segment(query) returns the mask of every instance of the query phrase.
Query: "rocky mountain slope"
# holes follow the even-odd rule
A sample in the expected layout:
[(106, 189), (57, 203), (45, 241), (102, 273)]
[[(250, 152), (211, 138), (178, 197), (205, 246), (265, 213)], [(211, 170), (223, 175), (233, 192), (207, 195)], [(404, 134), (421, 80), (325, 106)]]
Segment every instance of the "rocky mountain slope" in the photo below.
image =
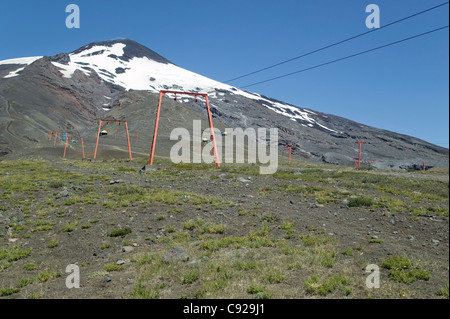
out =
[[(31, 153), (48, 147), (48, 132), (54, 130), (64, 131), (73, 136), (83, 136), (87, 139), (88, 156), (92, 155), (99, 119), (104, 118), (126, 119), (130, 124), (130, 133), (133, 137), (133, 153), (148, 155), (153, 129), (159, 90), (169, 90), (208, 93), (216, 127), (220, 129), (231, 128), (268, 128), (275, 127), (279, 129), (279, 150), (281, 155), (287, 155), (287, 145), (292, 145), (293, 156), (316, 162), (323, 162), (342, 165), (353, 165), (353, 158), (358, 156), (358, 141), (363, 141), (362, 165), (383, 168), (419, 168), (424, 161), (428, 167), (448, 166), (449, 150), (412, 137), (367, 126), (347, 119), (292, 105), (215, 81), (177, 66), (155, 52), (129, 39), (90, 43), (68, 54), (61, 53), (51, 57), (34, 57), (0, 61), (0, 155), (7, 156)], [(166, 137), (174, 127), (192, 128), (192, 119), (206, 120), (205, 104), (201, 99), (196, 102), (193, 97), (181, 96), (175, 100), (170, 95), (165, 99), (159, 136), (161, 150), (167, 154), (170, 144)], [(116, 138), (109, 138), (108, 143), (119, 148)]]

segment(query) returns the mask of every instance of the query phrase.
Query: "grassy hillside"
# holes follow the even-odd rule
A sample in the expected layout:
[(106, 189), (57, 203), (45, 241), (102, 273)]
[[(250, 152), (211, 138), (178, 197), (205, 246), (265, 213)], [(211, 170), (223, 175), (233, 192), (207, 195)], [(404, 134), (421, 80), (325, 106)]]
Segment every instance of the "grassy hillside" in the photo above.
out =
[[(139, 172), (149, 159), (145, 157), (131, 161), (109, 160), (97, 161), (32, 159), (0, 161), (0, 297), (5, 298), (241, 298), (247, 299), (302, 298), (448, 298), (448, 231), (449, 199), (448, 170), (420, 172), (404, 172), (283, 162), (275, 175), (259, 175), (259, 167), (248, 165), (223, 165), (219, 169), (212, 165), (174, 164), (163, 158), (158, 158), (154, 165)], [(80, 267), (81, 289), (66, 289), (66, 267), (71, 263)], [(380, 289), (366, 288), (366, 267), (371, 263), (380, 268)], [(166, 261), (164, 256), (170, 247), (183, 246), (190, 258), (186, 261)]]

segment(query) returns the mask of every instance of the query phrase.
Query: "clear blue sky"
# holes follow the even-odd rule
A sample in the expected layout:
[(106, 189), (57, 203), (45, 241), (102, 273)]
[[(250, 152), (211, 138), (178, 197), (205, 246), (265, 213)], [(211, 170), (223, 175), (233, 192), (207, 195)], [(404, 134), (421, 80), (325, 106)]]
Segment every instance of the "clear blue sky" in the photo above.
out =
[[(367, 31), (365, 7), (369, 4), (377, 4), (381, 11), (381, 25), (388, 23), (445, 2), (445, 0), (238, 0), (219, 1), (215, 0), (132, 0), (128, 1), (80, 0), (1, 0), (0, 21), (0, 60), (27, 56), (52, 55), (62, 52), (70, 52), (90, 42), (124, 38), (130, 38), (152, 49), (179, 66), (219, 81), (224, 81), (302, 54)], [(433, 34), (328, 66), (248, 88), (249, 90), (299, 106), (348, 118), (361, 123), (417, 137), (449, 148), (449, 35), (447, 29)], [(238, 87), (322, 63), (418, 34), (448, 24), (450, 10), (447, 5), (439, 9), (336, 47), (232, 83)], [(81, 13), (81, 27), (77, 29), (66, 29), (66, 6), (71, 3), (79, 5)]]

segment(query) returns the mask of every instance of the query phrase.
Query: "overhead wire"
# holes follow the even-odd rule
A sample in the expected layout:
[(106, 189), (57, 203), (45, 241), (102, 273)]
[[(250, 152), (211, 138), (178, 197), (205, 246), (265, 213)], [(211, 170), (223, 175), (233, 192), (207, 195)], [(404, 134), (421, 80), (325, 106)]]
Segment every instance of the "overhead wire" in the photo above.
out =
[(372, 33), (378, 31), (407, 20), (439, 8), (448, 4), (449, 4), (449, 0), (447, 2), (437, 5), (408, 16), (384, 25), (380, 27), (345, 39), (306, 53), (289, 59), (257, 70), (237, 77), (231, 79), (222, 83), (227, 83), (250, 76), (275, 67), (285, 64), (304, 57), (311, 55), (341, 44)]
[(272, 81), (286, 77), (296, 74), (304, 72), (321, 67), (335, 63), (352, 58), (378, 50), (404, 42), (420, 37), (436, 32), (440, 31), (449, 27), (448, 25), (438, 28), (422, 33), (406, 38), (393, 42), (367, 50), (350, 55), (337, 59), (323, 63), (310, 67), (300, 70), (292, 72), (282, 75), (243, 86), (240, 86), (240, 88), (245, 88)]

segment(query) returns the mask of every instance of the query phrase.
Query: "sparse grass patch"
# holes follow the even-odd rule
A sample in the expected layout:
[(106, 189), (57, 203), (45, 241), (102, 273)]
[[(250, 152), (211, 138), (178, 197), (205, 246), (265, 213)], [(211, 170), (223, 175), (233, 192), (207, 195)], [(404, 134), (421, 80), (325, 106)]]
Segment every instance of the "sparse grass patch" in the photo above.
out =
[(114, 210), (118, 208), (119, 207), (119, 203), (115, 201), (105, 201), (101, 204), (106, 208), (108, 208)]
[(247, 293), (250, 294), (256, 294), (261, 293), (265, 291), (265, 287), (260, 285), (252, 284), (247, 289)]
[(133, 299), (147, 299), (145, 300), (152, 299), (159, 299), (160, 297), (160, 290), (155, 288), (153, 289), (146, 288), (144, 284), (142, 282), (138, 282), (133, 290), (130, 294)]
[(200, 219), (196, 220), (191, 220), (184, 222), (183, 227), (183, 229), (189, 230), (193, 230), (200, 227), (204, 225), (204, 220)]
[(167, 211), (168, 214), (177, 213), (181, 213), (185, 210), (181, 209), (177, 209), (178, 208), (174, 209), (170, 209), (169, 211)]
[(436, 294), (439, 296), (443, 297), (441, 298), (449, 299), (449, 284), (447, 283), (445, 287), (439, 289)]
[(444, 208), (435, 206), (433, 207), (429, 207), (427, 208), (427, 212), (430, 214), (438, 216), (442, 216), (449, 217), (449, 208)]
[(364, 196), (356, 196), (358, 197), (353, 197), (348, 200), (347, 206), (350, 207), (369, 207), (373, 205), (373, 203), (372, 199), (369, 198)]
[(124, 236), (132, 232), (131, 228), (127, 227), (124, 228), (115, 230), (114, 230), (109, 233), (108, 234), (109, 237), (115, 237)]
[(283, 230), (285, 231), (285, 235), (284, 238), (287, 239), (291, 239), (295, 238), (295, 234), (294, 236), (295, 231), (292, 226), (296, 225), (292, 222), (288, 221), (284, 221), (282, 225), (278, 226), (278, 228)]
[(64, 182), (59, 180), (55, 180), (57, 181), (51, 181), (48, 183), (48, 187), (53, 188), (60, 188), (64, 186)]
[(311, 263), (314, 267), (314, 265), (319, 265), (323, 267), (330, 268), (334, 266), (336, 260), (337, 252), (330, 248), (318, 247), (317, 246), (312, 248), (311, 247), (310, 251), (312, 254), (311, 259)]
[(343, 255), (348, 256), (353, 256), (354, 252), (353, 254), (353, 250), (354, 249), (350, 248), (348, 249), (347, 249), (343, 251), (342, 252)]
[(187, 273), (188, 274), (183, 275), (182, 282), (183, 284), (188, 285), (192, 284), (199, 279), (200, 274), (198, 270), (193, 270)]
[(43, 283), (44, 282), (46, 282), (52, 279), (55, 279), (61, 276), (62, 274), (63, 273), (49, 270), (38, 274), (38, 280)]
[(430, 274), (427, 270), (421, 269), (412, 269), (408, 270), (402, 269), (391, 269), (390, 272), (390, 276), (393, 280), (404, 283), (411, 283), (417, 280), (426, 280), (426, 281), (430, 279)]
[(166, 228), (165, 227), (165, 231), (168, 233), (172, 233), (176, 232), (176, 227), (174, 226), (170, 226)]
[(4, 262), (0, 261), (0, 272), (10, 267), (13, 264), (10, 262)]
[(329, 294), (334, 292), (338, 289), (342, 290), (345, 295), (349, 295), (352, 291), (351, 287), (347, 287), (350, 283), (350, 278), (347, 276), (338, 274), (333, 276), (332, 276), (325, 280), (321, 280), (319, 276), (315, 275), (311, 276), (304, 284), (307, 293), (315, 295), (327, 296)]
[(34, 281), (35, 283), (35, 278), (23, 278), (18, 281), (17, 287), (19, 288), (23, 288), (28, 285), (33, 283)]
[(23, 248), (20, 246), (11, 246), (13, 247), (0, 249), (0, 260), (5, 259), (9, 262), (13, 262), (18, 260), (23, 259), (31, 255), (32, 249), (30, 248)]
[(17, 293), (21, 290), (18, 288), (0, 288), (0, 296), (9, 296), (15, 293)]
[(240, 216), (244, 216), (248, 214), (248, 210), (243, 209), (239, 209), (238, 211), (238, 215)]
[(52, 230), (55, 224), (55, 223), (48, 221), (42, 220), (40, 220), (36, 222), (31, 222), (31, 224), (35, 226), (35, 227), (31, 229), (31, 232), (36, 232), (47, 231)]
[(265, 221), (269, 223), (272, 223), (280, 220), (280, 217), (277, 215), (273, 213), (268, 213), (270, 214), (265, 214), (261, 216), (261, 221)]
[(225, 233), (225, 226), (222, 224), (208, 224), (200, 228), (199, 232), (202, 234), (208, 233), (209, 234), (221, 234)]
[(54, 248), (58, 246), (59, 244), (59, 242), (57, 240), (53, 240), (51, 241), (47, 244), (47, 248)]
[(259, 265), (257, 262), (253, 261), (248, 261), (244, 262), (237, 262), (233, 263), (233, 267), (238, 270), (249, 271), (247, 270), (252, 270), (256, 269)]
[(94, 277), (107, 276), (109, 274), (108, 271), (103, 270), (103, 272), (101, 269), (100, 271), (96, 271), (89, 275), (88, 278), (89, 279), (96, 278)]
[(103, 269), (108, 272), (117, 271), (119, 271), (123, 269), (124, 267), (124, 265), (119, 265), (115, 263), (111, 263), (103, 266)]
[(24, 269), (28, 271), (32, 271), (38, 269), (39, 267), (33, 263), (29, 263), (24, 265)]
[(409, 258), (402, 256), (392, 256), (387, 259), (383, 261), (382, 266), (383, 267), (387, 269), (405, 269), (410, 267), (414, 264), (413, 263)]
[(69, 223), (62, 227), (61, 231), (64, 232), (72, 232), (76, 229), (75, 228), (78, 224), (78, 222), (71, 222), (73, 223)]
[(266, 282), (270, 284), (275, 284), (280, 283), (284, 281), (286, 277), (284, 273), (282, 271), (278, 270), (269, 270), (268, 272), (264, 274), (263, 279)]
[(382, 267), (389, 269), (389, 274), (392, 279), (399, 282), (406, 283), (411, 283), (417, 280), (429, 280), (431, 276), (427, 270), (421, 268), (418, 264), (414, 265), (414, 263), (408, 258), (404, 256), (392, 256), (382, 262)]

